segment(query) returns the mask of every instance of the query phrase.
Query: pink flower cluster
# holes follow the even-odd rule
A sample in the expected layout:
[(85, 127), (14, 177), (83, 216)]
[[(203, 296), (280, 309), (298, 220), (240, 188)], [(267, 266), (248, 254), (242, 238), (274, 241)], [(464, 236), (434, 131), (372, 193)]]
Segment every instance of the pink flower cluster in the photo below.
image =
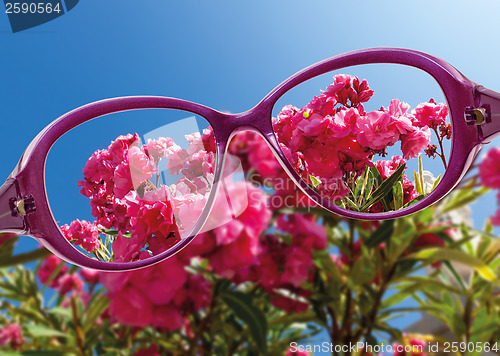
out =
[(376, 111), (366, 112), (362, 103), (368, 101), (373, 94), (366, 81), (360, 83), (358, 78), (348, 75), (336, 75), (333, 83), (320, 95), (315, 97), (304, 107), (300, 109), (290, 105), (285, 106), (273, 123), (275, 132), (283, 151), (301, 177), (310, 183), (310, 175), (323, 182), (318, 189), (320, 194), (334, 201), (342, 199), (348, 192), (346, 185), (353, 174), (357, 177), (368, 167), (372, 166), (372, 159), (376, 154), (385, 155), (386, 149), (400, 142), (403, 159), (413, 158), (419, 155), (423, 149), (429, 146), (431, 138), (431, 130), (444, 123), (448, 112), (445, 104), (436, 104), (432, 99), (429, 103), (419, 104), (412, 112), (409, 105), (396, 99), (392, 100), (388, 108), (383, 107)]
[[(393, 345), (393, 349), (394, 350), (393, 356), (428, 356), (424, 351), (426, 350), (427, 342), (423, 340), (416, 338), (409, 338), (408, 343), (404, 345), (396, 344)], [(405, 351), (409, 349), (411, 351)]]
[[(500, 201), (500, 148), (496, 147), (489, 150), (486, 155), (481, 162), (479, 166), (479, 174), (482, 185), (497, 190), (497, 200)], [(496, 211), (495, 215), (490, 218), (490, 220), (493, 225), (500, 226), (500, 208)]]
[[(115, 235), (111, 250), (114, 262), (126, 262), (160, 253), (179, 242), (183, 234), (189, 232), (203, 209), (213, 182), (213, 165), (215, 161), (215, 153), (205, 151), (201, 135), (195, 133), (185, 136), (190, 146), (186, 149), (182, 149), (170, 138), (160, 137), (139, 147), (139, 138), (137, 134), (121, 136), (111, 143), (107, 149), (97, 150), (88, 160), (83, 170), (84, 180), (78, 181), (82, 194), (90, 199), (92, 214), (97, 220), (93, 223), (77, 220), (61, 228), (70, 241), (100, 258), (104, 255), (95, 251), (103, 248), (99, 233), (110, 233), (102, 229), (114, 229)], [(166, 169), (173, 175), (182, 175), (177, 182), (169, 186), (159, 186), (149, 181), (161, 168)], [(160, 167), (164, 158), (167, 162), (165, 166)]]
[[(48, 285), (48, 286), (57, 290), (60, 295), (65, 295), (71, 292), (80, 293), (83, 289), (83, 281), (77, 273), (69, 273), (69, 268), (65, 265), (61, 266), (59, 265), (65, 263), (55, 255), (51, 255), (45, 259), (38, 272), (38, 277), (43, 284), (47, 283), (52, 275), (53, 278)], [(96, 272), (86, 270), (87, 275), (96, 274)], [(53, 275), (59, 267), (59, 271), (53, 276)]]
[(90, 252), (94, 251), (100, 247), (100, 239), (98, 227), (94, 224), (88, 222), (84, 220), (81, 221), (77, 219), (68, 226), (67, 224), (61, 227), (62, 232), (69, 241), (76, 245), (82, 246), (86, 251)]
[[(264, 139), (255, 132), (247, 131), (237, 133), (229, 143), (228, 153), (238, 158), (242, 165), (243, 170), (253, 184), (260, 187), (272, 188), (273, 194), (269, 199), (269, 205), (271, 209), (299, 207), (305, 208), (317, 206), (316, 204), (305, 195), (289, 177), (282, 168)], [(215, 139), (213, 131), (211, 127), (205, 130), (202, 138), (206, 151), (215, 150)], [(293, 163), (294, 167), (300, 167), (304, 162), (295, 154)], [(283, 151), (289, 153), (289, 149), (282, 145)], [(337, 182), (331, 182), (332, 185)]]
[(189, 274), (185, 269), (186, 262), (178, 257), (173, 257), (165, 261), (144, 269), (123, 273), (101, 273), (100, 280), (109, 291), (108, 296), (110, 300), (109, 312), (113, 320), (125, 325), (139, 327), (154, 326), (166, 330), (177, 330), (187, 323), (187, 317), (202, 308), (207, 307), (210, 301), (211, 289), (211, 284), (200, 275)]
[(12, 323), (7, 325), (0, 329), (0, 346), (9, 346), (11, 350), (19, 350), (21, 346), (25, 343), (25, 341), (22, 335), (22, 331), (20, 325), (16, 323)]

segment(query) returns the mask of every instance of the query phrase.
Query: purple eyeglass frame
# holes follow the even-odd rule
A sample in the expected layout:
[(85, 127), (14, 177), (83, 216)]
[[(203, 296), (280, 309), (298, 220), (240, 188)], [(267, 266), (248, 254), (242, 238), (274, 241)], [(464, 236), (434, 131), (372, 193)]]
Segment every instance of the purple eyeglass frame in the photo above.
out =
[[(51, 123), (35, 137), (26, 150), (12, 173), (0, 189), (0, 232), (13, 232), (31, 236), (59, 257), (69, 262), (80, 266), (99, 270), (112, 271), (132, 270), (153, 264), (175, 254), (187, 245), (201, 229), (209, 214), (222, 176), (224, 157), (228, 143), (233, 135), (242, 130), (254, 130), (264, 137), (282, 166), (295, 183), (312, 199), (331, 212), (354, 219), (371, 220), (391, 219), (408, 215), (426, 207), (442, 198), (454, 188), (470, 167), (481, 147), (500, 132), (500, 121), (491, 118), (500, 116), (500, 93), (489, 90), (469, 80), (451, 65), (442, 60), (424, 53), (406, 49), (392, 48), (373, 48), (346, 53), (322, 61), (302, 70), (280, 84), (252, 109), (238, 114), (227, 114), (195, 103), (173, 98), (150, 96), (119, 97), (91, 103), (65, 114)], [(128, 263), (102, 262), (83, 255), (64, 237), (55, 220), (50, 209), (45, 187), (45, 162), (51, 146), (66, 132), (80, 124), (103, 115), (129, 110), (155, 108), (184, 110), (204, 117), (213, 128), (217, 144), (217, 154), (214, 185), (206, 207), (188, 236), (167, 251), (147, 259)], [(345, 210), (323, 199), (299, 177), (282, 152), (276, 139), (272, 125), (272, 110), (278, 99), (289, 90), (307, 80), (331, 71), (353, 66), (372, 63), (391, 63), (416, 67), (428, 73), (438, 82), (447, 100), (450, 112), (453, 133), (451, 154), (448, 167), (439, 185), (426, 198), (411, 206), (397, 211), (381, 213), (363, 213)]]

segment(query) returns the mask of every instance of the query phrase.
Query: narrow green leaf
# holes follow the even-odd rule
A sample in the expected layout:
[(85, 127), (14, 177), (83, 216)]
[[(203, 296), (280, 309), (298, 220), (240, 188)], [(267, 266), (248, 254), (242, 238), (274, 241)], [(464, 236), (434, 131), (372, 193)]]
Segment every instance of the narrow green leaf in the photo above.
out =
[(260, 354), (265, 355), (267, 354), (267, 322), (264, 313), (258, 308), (253, 305), (251, 296), (240, 292), (231, 291), (227, 291), (221, 294), (221, 298), (237, 317), (243, 321), (248, 327), (250, 333), (256, 345), (259, 350)]
[(423, 167), (422, 158), (420, 154), (418, 157), (418, 164), (419, 178), (421, 186), (422, 192), (421, 190), (421, 194), (426, 194), (425, 189), (425, 185), (423, 171)]
[(459, 250), (446, 248), (430, 248), (411, 254), (405, 258), (412, 259), (428, 259), (432, 261), (444, 260), (460, 262), (473, 268), (477, 271), (480, 276), (489, 281), (495, 281), (497, 277), (493, 270), (487, 266), (484, 262), (479, 259), (464, 252)]
[(403, 200), (404, 198), (403, 188), (402, 183), (403, 182), (399, 181), (393, 186), (393, 198), (394, 210), (398, 210), (402, 208), (404, 204)]
[(37, 337), (60, 337), (67, 338), (69, 335), (60, 331), (51, 329), (45, 326), (28, 324), (24, 326), (30, 335), (36, 338)]
[(441, 179), (442, 176), (440, 174), (435, 180), (431, 189), (432, 192), (438, 185), (440, 183)]
[(107, 298), (97, 298), (88, 308), (86, 314), (85, 320), (83, 326), (84, 331), (86, 332), (93, 328), (96, 320), (105, 310), (109, 306), (110, 300)]
[(403, 173), (405, 168), (405, 164), (399, 166), (393, 174), (380, 184), (380, 185), (371, 195), (367, 202), (361, 207), (360, 206), (360, 211), (365, 211), (369, 208), (374, 204), (379, 201), (385, 197), (390, 193), (392, 193), (392, 188), (396, 182), (402, 179)]
[(51, 252), (44, 248), (40, 248), (32, 251), (16, 255), (0, 260), (0, 267), (14, 266), (27, 263), (36, 260), (41, 259), (50, 255), (51, 255)]
[(369, 248), (375, 247), (384, 242), (390, 239), (394, 231), (394, 224), (395, 220), (384, 220), (380, 225), (367, 240), (364, 241), (364, 245)]
[(313, 175), (309, 175), (312, 183), (315, 189), (320, 183), (321, 185), (321, 180), (320, 180), (314, 176)]
[(419, 175), (418, 177), (417, 172), (414, 172), (414, 181), (415, 189), (418, 193), (422, 195), (424, 194), (423, 191), (422, 186), (420, 182)]

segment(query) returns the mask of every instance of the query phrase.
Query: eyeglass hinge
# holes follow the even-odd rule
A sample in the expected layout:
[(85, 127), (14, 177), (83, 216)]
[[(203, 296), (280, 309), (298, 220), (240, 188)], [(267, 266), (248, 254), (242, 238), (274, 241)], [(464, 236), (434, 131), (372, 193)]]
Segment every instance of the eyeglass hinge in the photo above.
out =
[(14, 198), (10, 199), (10, 206), (12, 213), (13, 216), (19, 216), (17, 215), (25, 216), (32, 213), (36, 212), (36, 207), (34, 199), (31, 195), (25, 195), (22, 199), (18, 199)]
[(489, 115), (488, 108), (484, 107), (479, 108), (475, 108), (471, 106), (467, 106), (465, 109), (465, 120), (468, 126), (469, 125), (480, 125), (486, 122), (489, 122)]

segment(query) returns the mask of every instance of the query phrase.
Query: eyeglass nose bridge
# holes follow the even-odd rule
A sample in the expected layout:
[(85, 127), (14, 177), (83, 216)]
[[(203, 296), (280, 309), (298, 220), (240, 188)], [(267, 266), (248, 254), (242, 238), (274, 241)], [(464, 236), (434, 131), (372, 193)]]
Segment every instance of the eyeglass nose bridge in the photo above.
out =
[(272, 108), (266, 105), (257, 105), (257, 106), (247, 111), (238, 114), (218, 113), (218, 115), (210, 120), (213, 127), (218, 146), (219, 145), (225, 149), (233, 136), (240, 132), (247, 131), (252, 131), (258, 133), (267, 138), (274, 136), (272, 124)]

